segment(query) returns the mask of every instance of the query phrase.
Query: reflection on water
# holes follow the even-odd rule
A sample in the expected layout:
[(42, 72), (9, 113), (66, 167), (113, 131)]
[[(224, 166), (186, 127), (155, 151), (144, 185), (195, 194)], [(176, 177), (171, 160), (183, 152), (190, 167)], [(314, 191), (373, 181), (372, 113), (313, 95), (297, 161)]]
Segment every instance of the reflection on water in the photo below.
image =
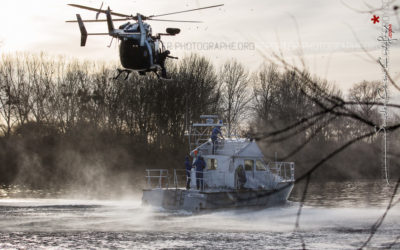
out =
[[(256, 249), (292, 249), (301, 247), (299, 237), (300, 233), (309, 249), (353, 249), (359, 247), (368, 238), (371, 226), (383, 212), (393, 187), (384, 185), (380, 182), (350, 182), (342, 183), (311, 184), (301, 219), (301, 232), (293, 232), (298, 206), (298, 202), (303, 187), (299, 184), (294, 191), (290, 201), (286, 206), (263, 209), (247, 209), (220, 211), (197, 214), (180, 211), (172, 213), (149, 207), (142, 207), (139, 199), (135, 198), (115, 201), (110, 200), (45, 199), (39, 197), (48, 197), (49, 193), (22, 189), (18, 187), (2, 188), (0, 203), (0, 249), (13, 248), (134, 248), (142, 249), (151, 248), (207, 248), (218, 249), (233, 248)], [(370, 247), (384, 248), (390, 246), (400, 233), (400, 211), (398, 207), (394, 207), (371, 242)], [(400, 244), (395, 243), (392, 248), (399, 249)]]
[[(382, 180), (371, 181), (365, 180), (360, 181), (346, 182), (310, 182), (306, 198), (306, 204), (311, 206), (334, 207), (355, 207), (386, 206), (392, 194), (396, 183), (392, 182), (388, 185)], [(295, 201), (300, 201), (304, 190), (304, 183), (300, 183), (293, 191), (290, 200)]]
[[(393, 191), (395, 184), (393, 181), (388, 186), (385, 181), (379, 180), (374, 181), (368, 180), (361, 180), (359, 181), (337, 182), (310, 182), (306, 198), (306, 204), (311, 206), (334, 207), (352, 207), (385, 206)], [(37, 189), (35, 190), (20, 186), (15, 185), (11, 186), (3, 186), (0, 186), (0, 199), (9, 198), (19, 198), (28, 199), (41, 198), (52, 199), (59, 198), (63, 199), (68, 198), (72, 198), (87, 199), (90, 194), (86, 194), (83, 196), (81, 191), (69, 189), (63, 190), (43, 190)], [(291, 201), (297, 202), (300, 201), (304, 190), (304, 182), (296, 184), (289, 199)], [(106, 194), (99, 198), (96, 192), (97, 198), (104, 199), (116, 198)], [(133, 192), (127, 192), (131, 198)]]

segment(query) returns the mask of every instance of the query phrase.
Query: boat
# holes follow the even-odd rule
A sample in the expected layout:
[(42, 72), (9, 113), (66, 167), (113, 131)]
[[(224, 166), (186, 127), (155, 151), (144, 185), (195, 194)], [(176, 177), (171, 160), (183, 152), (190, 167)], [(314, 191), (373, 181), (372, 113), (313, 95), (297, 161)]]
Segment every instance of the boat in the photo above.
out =
[[(196, 174), (196, 169), (192, 168), (187, 176), (183, 164), (176, 169), (146, 169), (146, 188), (143, 189), (142, 204), (158, 207), (168, 210), (183, 210), (195, 212), (206, 210), (229, 208), (264, 207), (278, 206), (286, 203), (294, 185), (294, 176), (295, 166), (294, 162), (267, 162), (255, 140), (248, 138), (240, 138), (236, 136), (230, 136), (226, 138), (218, 138), (214, 146), (210, 137), (213, 127), (223, 129), (224, 125), (216, 115), (201, 115), (202, 123), (193, 123), (185, 133), (189, 140), (189, 153), (194, 163), (200, 157), (204, 158), (205, 166), (201, 176)], [(190, 181), (190, 189), (186, 186), (188, 177)], [(196, 185), (199, 180), (199, 186)]]

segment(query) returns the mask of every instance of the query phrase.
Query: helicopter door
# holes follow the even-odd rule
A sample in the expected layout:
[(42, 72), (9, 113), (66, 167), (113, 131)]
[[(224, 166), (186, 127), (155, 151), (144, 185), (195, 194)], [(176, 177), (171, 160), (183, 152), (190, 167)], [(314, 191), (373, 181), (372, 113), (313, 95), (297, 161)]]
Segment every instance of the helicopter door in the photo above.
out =
[(146, 45), (149, 55), (149, 60), (150, 66), (151, 68), (154, 64), (154, 59), (153, 61), (154, 56), (153, 52), (152, 45), (147, 39), (145, 42), (145, 47)]

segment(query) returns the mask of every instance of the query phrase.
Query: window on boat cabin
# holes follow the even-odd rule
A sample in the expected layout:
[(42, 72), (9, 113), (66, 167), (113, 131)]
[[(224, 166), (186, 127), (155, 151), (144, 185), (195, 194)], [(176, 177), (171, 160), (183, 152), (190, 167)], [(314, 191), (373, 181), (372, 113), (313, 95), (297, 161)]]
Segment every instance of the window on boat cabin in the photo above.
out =
[(244, 160), (245, 170), (246, 171), (253, 171), (254, 161), (255, 160), (246, 159), (248, 160)]
[(267, 170), (265, 165), (264, 162), (260, 161), (262, 160), (257, 160), (256, 163), (256, 171), (265, 171)]
[(207, 170), (216, 170), (217, 168), (217, 159), (211, 158), (210, 157), (207, 161)]

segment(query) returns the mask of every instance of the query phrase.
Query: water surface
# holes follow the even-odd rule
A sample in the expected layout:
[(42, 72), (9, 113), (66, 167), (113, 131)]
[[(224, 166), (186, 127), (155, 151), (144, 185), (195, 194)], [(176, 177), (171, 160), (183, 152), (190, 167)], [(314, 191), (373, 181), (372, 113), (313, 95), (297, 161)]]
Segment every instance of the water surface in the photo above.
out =
[[(9, 187), (1, 189), (0, 208), (0, 249), (15, 248), (42, 249), (134, 248), (141, 249), (179, 248), (240, 249), (288, 249), (301, 248), (301, 236), (308, 249), (357, 249), (370, 235), (372, 225), (383, 214), (394, 185), (387, 186), (380, 182), (361, 181), (339, 183), (311, 184), (300, 220), (300, 229), (295, 232), (294, 227), (302, 190), (302, 185), (297, 186), (286, 206), (261, 209), (247, 209), (219, 211), (197, 214), (181, 211), (173, 213), (154, 208), (141, 206), (140, 198), (136, 197), (126, 198), (122, 200), (104, 200), (60, 198), (61, 194), (54, 194), (55, 200), (49, 192), (26, 190), (19, 187)], [(396, 206), (389, 211), (385, 220), (367, 247), (400, 249), (400, 243), (394, 242), (400, 234), (400, 209)]]

